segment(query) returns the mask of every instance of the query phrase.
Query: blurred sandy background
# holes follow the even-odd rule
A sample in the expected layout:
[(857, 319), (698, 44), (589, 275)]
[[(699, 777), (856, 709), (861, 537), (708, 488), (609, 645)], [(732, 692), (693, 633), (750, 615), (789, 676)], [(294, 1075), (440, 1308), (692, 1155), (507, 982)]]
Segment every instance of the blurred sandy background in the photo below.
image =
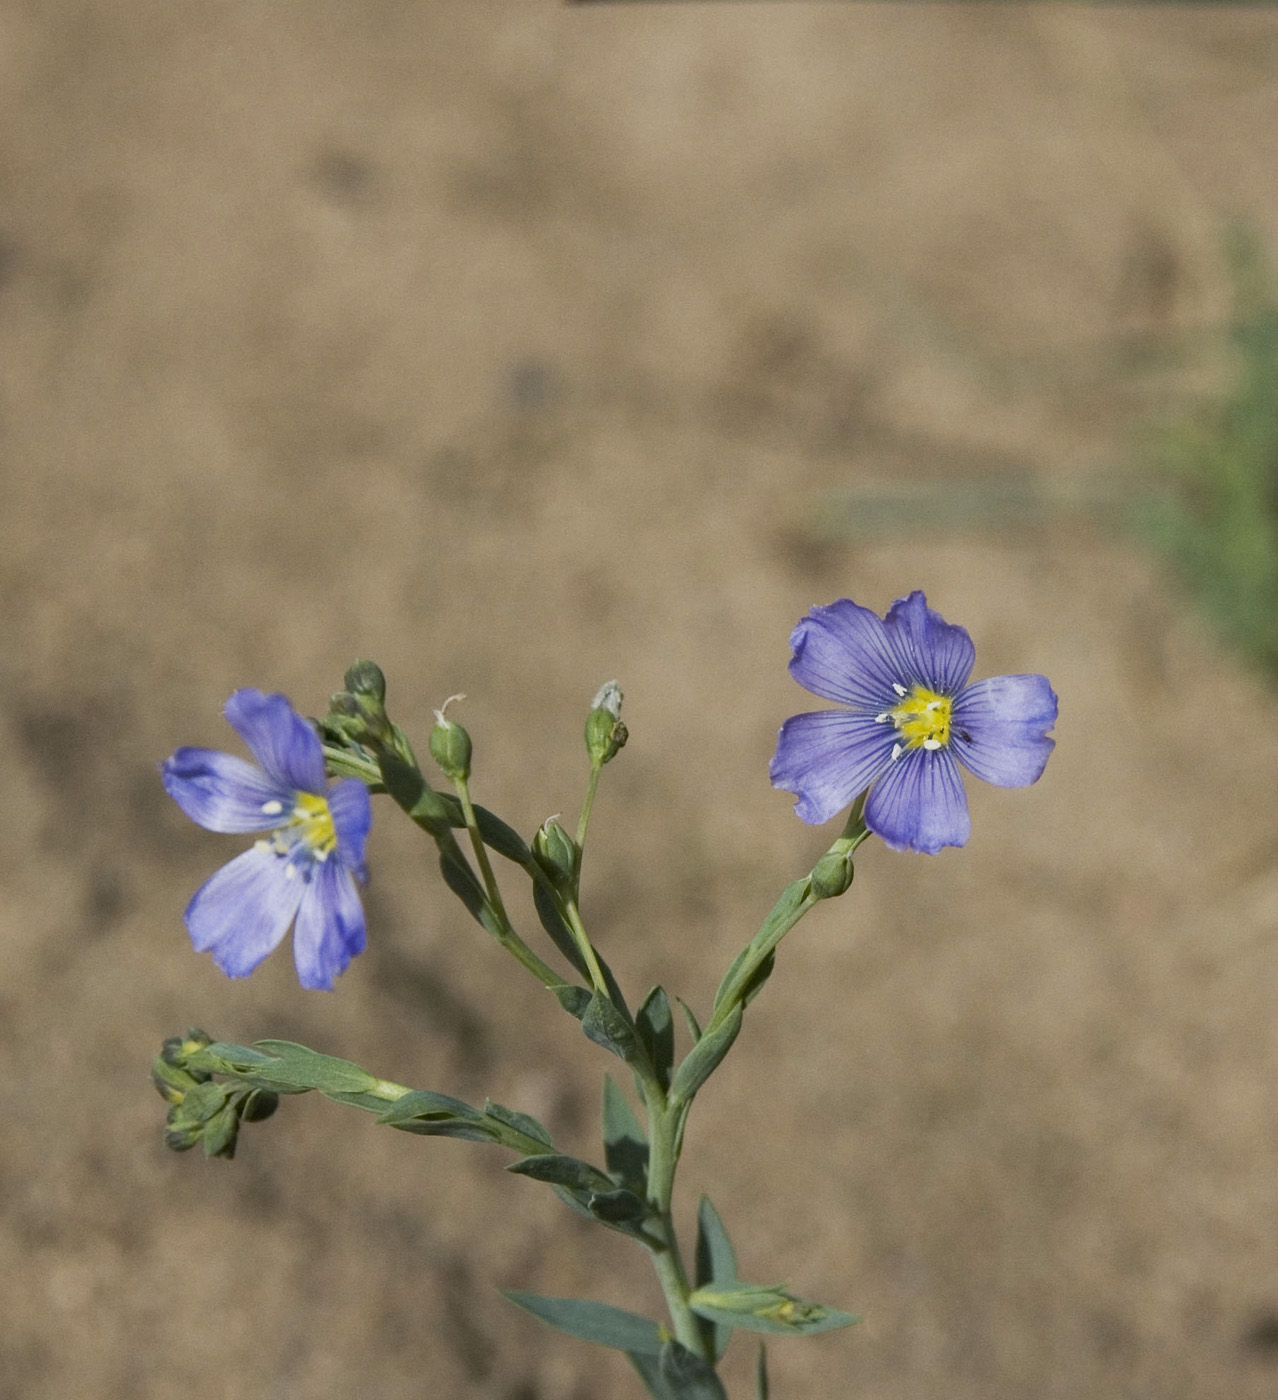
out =
[[(567, 1149), (594, 1157), (601, 1055), (443, 894), (427, 846), (385, 813), (371, 840), (370, 945), (331, 997), (298, 990), (287, 952), (234, 985), (189, 949), (179, 915), (192, 889), (242, 844), (197, 831), (164, 799), (154, 765), (178, 743), (236, 746), (219, 709), (237, 685), (281, 689), (315, 713), (356, 655), (383, 663), (400, 723), (423, 738), (434, 706), (458, 690), (477, 749), (476, 795), (524, 830), (579, 801), (583, 707), (604, 678), (622, 679), (632, 739), (597, 803), (585, 911), (628, 988), (660, 980), (703, 1010), (730, 955), (829, 835), (801, 827), (765, 775), (778, 723), (810, 702), (785, 676), (788, 628), (811, 605), (847, 594), (880, 610), (914, 586), (976, 637), (979, 675), (1042, 669), (1062, 696), (1057, 753), (1036, 790), (972, 789), (973, 841), (934, 860), (866, 848), (854, 892), (806, 920), (691, 1124), (683, 1200), (711, 1185), (747, 1274), (865, 1314), (860, 1329), (771, 1349), (780, 1400), (1250, 1400), (1278, 1386), (1278, 716), (1271, 692), (1216, 642), (1150, 559), (1094, 510), (1140, 423), (1219, 379), (1212, 339), (1229, 301), (1220, 233), (1235, 215), (1278, 238), (1278, 16), (1263, 11), (933, 6), (435, 4), (379, 0), (9, 0), (0, 7), (0, 686), (7, 762), (0, 792), (0, 1396), (7, 1400), (331, 1399), (602, 1400), (640, 1393), (625, 1364), (517, 1315), (497, 1287), (594, 1295), (643, 1311), (658, 1305), (642, 1256), (578, 1223), (542, 1186), (504, 1177), (498, 1150), (407, 1137), (311, 1096), (245, 1133), (234, 1164), (168, 1154), (146, 1068), (161, 1039), (195, 1021), (220, 1038), (292, 1037), (409, 1083), (536, 1111)], [(905, 493), (932, 504), (869, 533), (859, 503)], [(737, 1342), (726, 1375), (743, 1396), (753, 1348)], [(999, 508), (1012, 481), (1040, 503), (1030, 512)]]

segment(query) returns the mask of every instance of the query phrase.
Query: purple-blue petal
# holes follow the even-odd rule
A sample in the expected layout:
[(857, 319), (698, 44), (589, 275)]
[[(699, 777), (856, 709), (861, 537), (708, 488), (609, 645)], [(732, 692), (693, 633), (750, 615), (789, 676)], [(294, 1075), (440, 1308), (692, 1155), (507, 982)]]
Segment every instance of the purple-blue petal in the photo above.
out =
[(880, 712), (895, 701), (893, 685), (903, 682), (901, 662), (892, 645), (883, 620), (870, 610), (845, 598), (831, 604), (814, 608), (795, 627), (790, 638), (793, 655), (788, 667), (793, 678), (811, 692), (823, 698)]
[(886, 616), (884, 625), (893, 646), (909, 673), (905, 681), (907, 687), (915, 681), (940, 694), (954, 696), (966, 682), (974, 661), (975, 649), (970, 636), (963, 627), (946, 623), (940, 614), (929, 608), (922, 591), (915, 591), (893, 604)]
[(226, 717), (242, 738), (268, 776), (294, 790), (324, 795), (326, 785), (323, 755), (319, 738), (306, 720), (297, 713), (283, 694), (267, 694), (255, 688), (244, 688), (233, 693), (225, 706)]
[(197, 891), (185, 910), (185, 922), (197, 952), (211, 952), (217, 966), (229, 977), (247, 977), (283, 939), (302, 899), (303, 880), (285, 875), (290, 866), (281, 856), (256, 846), (221, 868)]
[(959, 760), (977, 777), (999, 787), (1017, 787), (1032, 784), (1041, 774), (1055, 743), (1046, 733), (1055, 723), (1058, 710), (1057, 698), (1046, 678), (1040, 675), (1013, 675), (983, 679), (966, 688), (952, 706), (951, 745)]
[(295, 964), (301, 986), (309, 989), (332, 990), (334, 981), (365, 946), (365, 920), (361, 902), (351, 872), (338, 862), (329, 861), (315, 864), (298, 912), (293, 943)]
[(361, 780), (350, 778), (335, 783), (328, 793), (329, 809), (338, 838), (337, 855), (342, 864), (361, 878), (365, 876), (364, 865), (365, 844), (372, 820), (371, 804), (367, 788)]
[(777, 748), (769, 769), (773, 786), (798, 794), (795, 810), (800, 819), (809, 824), (823, 823), (847, 807), (888, 766), (896, 732), (890, 724), (877, 724), (871, 716), (847, 711), (826, 711), (796, 715), (787, 720), (779, 731)]
[(919, 748), (905, 751), (870, 791), (865, 808), (866, 825), (892, 849), (936, 854), (945, 846), (964, 846), (969, 838), (972, 825), (959, 769), (948, 749), (930, 751)]
[[(288, 814), (294, 803), (294, 791), (268, 777), (259, 767), (239, 757), (204, 748), (186, 747), (177, 750), (161, 767), (164, 788), (187, 816), (206, 829), (222, 833), (243, 833), (268, 829), (280, 825), (282, 813)], [(270, 814), (262, 809), (271, 804), (278, 804)]]

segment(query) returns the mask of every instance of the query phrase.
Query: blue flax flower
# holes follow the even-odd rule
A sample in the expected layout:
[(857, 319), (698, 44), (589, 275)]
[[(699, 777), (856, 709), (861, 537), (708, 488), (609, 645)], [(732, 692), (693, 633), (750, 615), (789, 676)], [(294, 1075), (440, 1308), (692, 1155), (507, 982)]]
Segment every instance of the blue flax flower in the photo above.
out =
[(830, 819), (868, 788), (865, 824), (892, 849), (936, 854), (944, 845), (963, 846), (970, 836), (970, 817), (959, 765), (991, 784), (1008, 788), (1029, 785), (1040, 777), (1055, 741), (1047, 736), (1057, 717), (1057, 697), (1042, 675), (1010, 675), (967, 683), (974, 658), (973, 643), (964, 628), (946, 623), (917, 591), (894, 603), (884, 619), (846, 598), (812, 610), (792, 632), (790, 672), (807, 690), (848, 708), (795, 715), (782, 726), (770, 771), (773, 785), (797, 794), (796, 814), (813, 825)]
[(224, 714), (256, 758), (257, 764), (216, 750), (181, 747), (161, 766), (165, 788), (187, 815), (204, 828), (223, 833), (270, 832), (210, 878), (192, 897), (184, 918), (196, 951), (212, 953), (216, 965), (230, 977), (248, 976), (280, 942), (296, 919), (292, 949), (301, 986), (331, 991), (334, 979), (365, 946), (365, 919), (355, 881), (365, 879), (364, 848), (372, 817), (367, 787), (357, 779), (345, 779), (328, 788), (321, 745), (316, 733), (283, 696), (247, 687), (230, 695)]

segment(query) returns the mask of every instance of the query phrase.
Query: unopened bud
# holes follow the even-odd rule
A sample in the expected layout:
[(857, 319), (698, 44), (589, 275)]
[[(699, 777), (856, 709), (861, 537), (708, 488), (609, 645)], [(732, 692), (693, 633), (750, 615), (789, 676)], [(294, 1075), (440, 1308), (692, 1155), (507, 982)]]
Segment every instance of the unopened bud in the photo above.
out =
[(446, 712), (449, 705), (466, 697), (460, 695), (451, 697), (436, 713), (437, 722), (430, 735), (429, 748), (433, 759), (448, 778), (454, 781), (464, 781), (469, 777), (472, 752), (472, 745), (470, 737), (464, 728), (447, 718)]
[(358, 660), (347, 669), (344, 678), (344, 684), (346, 691), (356, 698), (371, 701), (379, 708), (384, 705), (386, 692), (386, 682), (382, 670), (376, 663), (369, 660)]
[(817, 863), (811, 874), (811, 889), (814, 896), (819, 899), (833, 898), (844, 894), (853, 882), (854, 868), (852, 857), (828, 851)]
[(542, 824), (535, 835), (532, 845), (533, 855), (539, 866), (555, 885), (570, 885), (575, 876), (578, 854), (576, 844), (556, 819), (552, 817)]

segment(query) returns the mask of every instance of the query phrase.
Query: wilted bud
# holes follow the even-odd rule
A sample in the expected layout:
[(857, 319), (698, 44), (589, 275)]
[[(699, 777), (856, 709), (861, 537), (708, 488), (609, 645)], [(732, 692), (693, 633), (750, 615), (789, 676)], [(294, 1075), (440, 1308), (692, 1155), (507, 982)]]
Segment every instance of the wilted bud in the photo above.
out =
[(576, 844), (556, 819), (552, 817), (542, 824), (533, 839), (532, 850), (536, 862), (556, 886), (570, 885), (575, 877), (578, 854)]
[(429, 748), (433, 759), (448, 778), (454, 781), (464, 781), (469, 777), (472, 752), (471, 739), (466, 730), (447, 718), (446, 712), (449, 705), (466, 697), (458, 695), (450, 698), (436, 713), (437, 722), (430, 735)]
[(851, 856), (828, 851), (817, 863), (811, 875), (811, 889), (815, 898), (822, 899), (840, 896), (846, 892), (853, 882), (854, 866)]
[(628, 731), (620, 719), (622, 692), (616, 680), (605, 683), (593, 698), (585, 729), (585, 739), (592, 766), (601, 766), (611, 760), (628, 739)]

